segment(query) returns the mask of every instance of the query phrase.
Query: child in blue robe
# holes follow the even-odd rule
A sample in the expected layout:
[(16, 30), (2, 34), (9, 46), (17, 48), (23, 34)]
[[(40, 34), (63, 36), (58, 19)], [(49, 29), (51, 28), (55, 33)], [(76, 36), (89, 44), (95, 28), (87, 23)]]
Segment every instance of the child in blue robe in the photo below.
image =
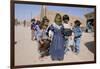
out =
[(50, 46), (49, 53), (51, 57), (52, 60), (63, 60), (64, 58), (64, 41), (63, 28), (61, 16), (58, 12), (58, 14), (56, 14), (55, 19), (55, 23), (52, 24), (48, 29), (49, 32), (51, 30), (53, 32), (53, 36)]

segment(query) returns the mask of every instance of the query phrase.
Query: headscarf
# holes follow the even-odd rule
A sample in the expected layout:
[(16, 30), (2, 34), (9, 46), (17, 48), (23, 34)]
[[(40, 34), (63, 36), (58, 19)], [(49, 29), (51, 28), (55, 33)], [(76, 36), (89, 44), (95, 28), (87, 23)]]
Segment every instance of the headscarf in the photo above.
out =
[[(42, 19), (42, 21), (41, 28), (46, 27), (48, 27), (49, 20), (45, 15)], [(46, 21), (46, 22), (45, 23), (45, 21)]]
[(62, 25), (62, 19), (60, 14), (58, 12), (55, 17), (55, 18), (54, 22), (58, 25)]

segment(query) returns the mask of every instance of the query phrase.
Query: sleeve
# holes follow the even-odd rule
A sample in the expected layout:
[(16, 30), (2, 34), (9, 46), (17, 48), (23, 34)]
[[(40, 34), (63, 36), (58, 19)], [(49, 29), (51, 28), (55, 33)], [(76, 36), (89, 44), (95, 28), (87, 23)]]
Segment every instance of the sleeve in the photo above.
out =
[(65, 36), (64, 30), (64, 26), (62, 24), (61, 33)]
[(72, 32), (74, 33), (74, 28), (72, 28)]
[(49, 36), (49, 31), (52, 30), (50, 31), (54, 32), (54, 29), (52, 25), (51, 25), (47, 28), (46, 35)]
[(35, 30), (40, 31), (40, 29), (38, 25), (36, 25), (35, 28)]
[(82, 36), (82, 32), (81, 28), (79, 28), (76, 33), (76, 37), (81, 37)]
[(82, 36), (82, 29), (80, 27), (80, 36)]

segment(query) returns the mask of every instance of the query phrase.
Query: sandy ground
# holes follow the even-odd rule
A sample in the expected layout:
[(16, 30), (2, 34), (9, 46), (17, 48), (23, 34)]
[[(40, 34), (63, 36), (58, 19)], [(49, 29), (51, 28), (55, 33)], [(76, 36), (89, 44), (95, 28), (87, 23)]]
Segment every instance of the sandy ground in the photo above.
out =
[(31, 38), (31, 32), (30, 27), (24, 27), (21, 25), (19, 26), (15, 26), (15, 42), (16, 40), (15, 49), (15, 65), (28, 65), (43, 64), (58, 63), (62, 63), (77, 62), (92, 61), (94, 60), (94, 46), (93, 42), (94, 38), (93, 37), (93, 33), (84, 33), (83, 31), (83, 35), (81, 41), (81, 50), (79, 54), (77, 55), (73, 52), (70, 50), (67, 55), (65, 53), (64, 60), (62, 61), (52, 61), (50, 57), (51, 56), (44, 57), (43, 59), (39, 59), (39, 55), (40, 57), (38, 50), (38, 43), (36, 41), (32, 41)]

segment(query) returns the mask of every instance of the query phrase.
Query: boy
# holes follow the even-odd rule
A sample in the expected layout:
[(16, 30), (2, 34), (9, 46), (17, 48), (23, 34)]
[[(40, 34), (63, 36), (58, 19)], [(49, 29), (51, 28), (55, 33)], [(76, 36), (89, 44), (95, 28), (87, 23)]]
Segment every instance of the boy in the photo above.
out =
[(32, 22), (31, 27), (31, 40), (34, 40), (35, 38), (35, 28), (34, 30), (35, 24), (35, 19), (31, 19), (31, 24)]
[(69, 16), (68, 15), (64, 15), (63, 17), (63, 21), (64, 31), (65, 43), (65, 51), (66, 55), (68, 50), (69, 51), (68, 47), (70, 42), (70, 37), (72, 34), (71, 26), (70, 26), (68, 22), (69, 22)]
[(82, 31), (80, 27), (81, 23), (79, 20), (77, 20), (73, 23), (75, 23), (75, 25), (73, 29), (74, 36), (75, 48), (75, 53), (78, 54), (79, 54), (80, 50), (80, 42), (82, 34)]

